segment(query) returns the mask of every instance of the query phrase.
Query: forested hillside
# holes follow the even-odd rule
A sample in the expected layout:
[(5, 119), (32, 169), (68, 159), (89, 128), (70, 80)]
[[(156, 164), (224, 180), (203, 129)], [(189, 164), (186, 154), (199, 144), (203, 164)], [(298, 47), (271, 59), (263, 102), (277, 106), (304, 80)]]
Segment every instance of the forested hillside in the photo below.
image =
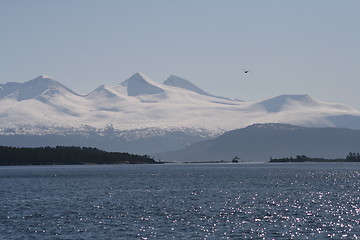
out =
[(143, 156), (126, 153), (108, 152), (103, 151), (96, 148), (80, 147), (68, 147), (60, 146), (54, 147), (26, 148), (20, 148), (0, 146), (0, 165), (63, 165), (86, 164), (145, 164), (143, 163), (151, 164), (156, 163), (155, 161), (146, 155)]

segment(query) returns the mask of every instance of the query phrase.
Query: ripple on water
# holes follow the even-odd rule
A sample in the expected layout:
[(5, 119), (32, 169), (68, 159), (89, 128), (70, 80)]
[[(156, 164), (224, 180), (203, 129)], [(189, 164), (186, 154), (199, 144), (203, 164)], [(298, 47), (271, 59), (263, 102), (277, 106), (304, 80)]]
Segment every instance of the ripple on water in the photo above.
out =
[(360, 235), (359, 213), (360, 165), (355, 164), (351, 166), (317, 164), (289, 165), (284, 164), (274, 165), (218, 164), (216, 165), (172, 165), (150, 166), (90, 166), (33, 168), (0, 168), (2, 200), (3, 205), (0, 211), (0, 237), (6, 239), (34, 238), (39, 239), (208, 239), (322, 239), (326, 238), (343, 239), (357, 239)]

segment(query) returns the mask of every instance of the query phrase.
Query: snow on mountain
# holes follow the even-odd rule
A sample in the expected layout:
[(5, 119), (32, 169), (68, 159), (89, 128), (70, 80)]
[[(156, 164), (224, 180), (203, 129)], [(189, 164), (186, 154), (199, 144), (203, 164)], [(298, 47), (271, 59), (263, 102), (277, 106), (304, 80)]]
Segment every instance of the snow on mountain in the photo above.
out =
[(16, 83), (12, 82), (1, 85), (0, 92), (0, 98), (12, 98), (21, 101), (27, 100), (38, 97), (42, 95), (52, 96), (55, 94), (64, 94), (69, 93), (75, 95), (80, 95), (73, 91), (62, 84), (54, 80), (47, 76), (40, 76), (24, 83)]
[(341, 104), (327, 103), (321, 102), (313, 98), (308, 95), (281, 95), (276, 97), (259, 102), (260, 103), (255, 103), (256, 106), (260, 106), (264, 108), (267, 112), (272, 114), (277, 113), (283, 112), (298, 111), (302, 109), (308, 109), (308, 110), (312, 109), (318, 112), (320, 109), (322, 113), (327, 110), (339, 112), (345, 111), (352, 112), (358, 111), (346, 105)]
[(198, 93), (198, 94), (210, 96), (210, 94), (206, 92), (192, 83), (184, 79), (174, 75), (171, 75), (165, 82), (164, 80), (164, 85), (172, 86), (181, 88), (185, 89)]
[(177, 76), (173, 75), (171, 75), (165, 82), (164, 80), (164, 85), (176, 87), (186, 89), (202, 95), (218, 98), (228, 100), (232, 100), (229, 98), (219, 96), (215, 96), (206, 92), (197, 86), (187, 80)]
[(127, 80), (120, 84), (122, 86), (126, 86), (127, 90), (128, 96), (136, 96), (144, 94), (159, 94), (164, 92), (164, 90), (160, 87), (155, 85), (159, 85), (155, 82), (154, 82), (149, 78), (143, 74), (141, 73), (136, 73)]
[(282, 110), (289, 105), (293, 104), (297, 104), (306, 105), (310, 107), (314, 107), (319, 106), (318, 102), (307, 95), (281, 95), (258, 103), (256, 104), (264, 107), (266, 111), (272, 113), (276, 113)]
[(334, 103), (327, 103), (319, 101), (307, 95), (281, 95), (276, 97), (252, 104), (252, 108), (256, 108), (264, 110), (267, 114), (266, 115), (272, 119), (272, 122), (281, 123), (287, 123), (301, 126), (316, 127), (343, 127), (347, 128), (360, 129), (360, 120), (359, 111), (352, 108), (346, 105)]
[(33, 126), (37, 125), (44, 126), (59, 126), (70, 125), (77, 121), (82, 115), (82, 107), (80, 107), (82, 100), (82, 96), (58, 82), (47, 76), (40, 76), (24, 83), (7, 83), (1, 86), (0, 93), (0, 122), (3, 128), (12, 128), (20, 126)]
[(326, 127), (334, 127), (339, 126), (360, 129), (360, 112), (345, 105), (320, 102), (307, 95), (284, 95), (259, 102), (244, 102), (211, 95), (202, 90), (187, 80), (171, 75), (163, 84), (153, 81), (142, 73), (137, 73), (116, 86), (103, 85), (87, 95), (80, 95), (58, 82), (46, 76), (42, 76), (24, 83), (8, 83), (0, 85), (0, 132), (4, 133), (10, 129), (16, 129), (17, 134), (27, 129), (43, 129), (42, 126), (46, 126), (47, 131), (58, 129), (104, 129), (111, 125), (115, 131), (123, 131), (139, 129), (174, 129), (178, 131), (196, 129), (206, 129), (208, 136), (214, 136), (223, 132), (247, 126), (256, 123), (286, 123), (303, 126)]

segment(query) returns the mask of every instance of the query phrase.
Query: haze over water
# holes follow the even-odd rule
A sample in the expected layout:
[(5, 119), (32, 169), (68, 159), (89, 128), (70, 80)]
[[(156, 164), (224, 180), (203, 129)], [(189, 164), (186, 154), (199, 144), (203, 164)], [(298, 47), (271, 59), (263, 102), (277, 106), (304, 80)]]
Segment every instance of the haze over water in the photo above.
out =
[(0, 238), (5, 239), (173, 239), (321, 239), (327, 238), (342, 239), (356, 239), (360, 236), (359, 217), (360, 165), (355, 163), (313, 163), (309, 164), (192, 164), (140, 165), (60, 166), (0, 167), (2, 209), (0, 211)]

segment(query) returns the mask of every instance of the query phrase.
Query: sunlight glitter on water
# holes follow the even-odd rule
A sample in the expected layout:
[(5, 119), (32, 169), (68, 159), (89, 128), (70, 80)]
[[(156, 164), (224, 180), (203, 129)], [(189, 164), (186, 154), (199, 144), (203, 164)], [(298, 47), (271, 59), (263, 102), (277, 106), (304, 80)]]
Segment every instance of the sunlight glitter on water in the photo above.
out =
[(13, 174), (0, 171), (4, 204), (0, 213), (0, 236), (7, 239), (31, 238), (54, 239), (87, 239), (91, 238), (126, 239), (217, 239), (321, 239), (325, 238), (344, 239), (357, 239), (360, 234), (359, 220), (360, 180), (360, 165), (342, 169), (337, 164), (332, 167), (320, 165), (265, 165), (252, 166), (240, 165), (120, 166), (87, 166), (75, 168), (31, 168), (24, 171), (14, 170)]

